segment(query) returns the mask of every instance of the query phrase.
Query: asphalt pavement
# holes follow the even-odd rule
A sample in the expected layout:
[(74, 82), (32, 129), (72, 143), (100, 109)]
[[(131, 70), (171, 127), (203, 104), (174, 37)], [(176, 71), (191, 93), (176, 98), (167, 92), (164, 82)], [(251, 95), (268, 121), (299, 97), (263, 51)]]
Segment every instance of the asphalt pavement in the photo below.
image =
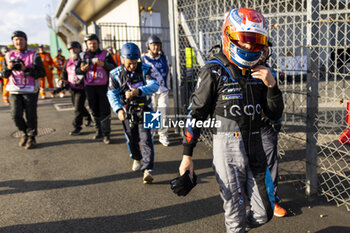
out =
[[(69, 108), (70, 96), (64, 98), (47, 99), (39, 101), (38, 113), (39, 131), (41, 135), (37, 137), (38, 146), (34, 149), (28, 150), (18, 146), (19, 138), (10, 115), (10, 107), (0, 103), (0, 232), (18, 233), (22, 232), (45, 233), (51, 232), (64, 233), (78, 232), (87, 233), (140, 232), (210, 232), (208, 233), (225, 232), (224, 216), (219, 191), (212, 168), (212, 153), (202, 142), (197, 145), (194, 156), (195, 169), (198, 176), (198, 184), (187, 197), (177, 197), (170, 189), (169, 180), (177, 176), (178, 167), (182, 156), (181, 137), (170, 130), (170, 147), (161, 146), (155, 136), (155, 156), (154, 183), (148, 186), (142, 183), (142, 173), (131, 171), (132, 160), (130, 159), (121, 124), (113, 113), (112, 122), (111, 145), (104, 145), (102, 141), (93, 141), (94, 127), (84, 127), (80, 136), (72, 136), (68, 134), (72, 127), (73, 111)], [(300, 232), (335, 233), (350, 232), (350, 215), (344, 207), (337, 207), (332, 203), (328, 203), (320, 196), (310, 201), (306, 199), (302, 190), (297, 190), (287, 179), (280, 184), (281, 205), (289, 211), (285, 218), (274, 218), (267, 224), (249, 232), (280, 232), (293, 233)]]

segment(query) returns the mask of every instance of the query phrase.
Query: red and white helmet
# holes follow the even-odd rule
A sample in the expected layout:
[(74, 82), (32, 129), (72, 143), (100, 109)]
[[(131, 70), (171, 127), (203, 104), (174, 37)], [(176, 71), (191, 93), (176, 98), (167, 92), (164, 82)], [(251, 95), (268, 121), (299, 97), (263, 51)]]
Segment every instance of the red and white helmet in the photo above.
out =
[[(248, 69), (254, 66), (258, 61), (263, 52), (263, 48), (268, 42), (268, 28), (267, 23), (265, 19), (262, 14), (252, 9), (246, 8), (241, 8), (239, 9), (232, 9), (227, 16), (223, 24), (222, 31), (222, 45), (224, 54), (230, 62), (244, 69)], [(255, 45), (252, 50), (248, 50), (240, 46), (237, 41), (249, 43)]]

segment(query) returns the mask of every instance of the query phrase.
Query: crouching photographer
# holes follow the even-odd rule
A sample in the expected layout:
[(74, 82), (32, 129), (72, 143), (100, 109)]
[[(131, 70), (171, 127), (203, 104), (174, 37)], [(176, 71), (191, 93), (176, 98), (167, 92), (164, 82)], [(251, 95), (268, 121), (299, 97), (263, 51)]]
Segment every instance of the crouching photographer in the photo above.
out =
[(84, 90), (83, 75), (77, 75), (75, 71), (76, 66), (78, 62), (78, 56), (81, 51), (81, 47), (80, 43), (76, 41), (71, 41), (68, 46), (68, 49), (70, 53), (70, 56), (64, 66), (61, 78), (59, 82), (60, 87), (55, 90), (56, 94), (66, 89), (69, 89), (71, 95), (72, 103), (74, 107), (75, 111), (75, 116), (72, 123), (74, 128), (69, 134), (73, 136), (79, 135), (82, 129), (83, 118), (86, 117), (86, 125), (89, 125), (91, 121), (91, 117), (88, 111), (85, 107), (85, 103), (86, 97)]
[[(107, 94), (109, 102), (113, 110), (121, 121), (122, 121), (127, 141), (128, 147), (130, 151), (131, 157), (134, 161), (132, 166), (132, 170), (135, 171), (139, 170), (143, 171), (143, 183), (146, 184), (152, 183), (153, 179), (151, 172), (153, 168), (154, 156), (153, 137), (152, 139), (151, 129), (144, 129), (142, 122), (142, 116), (144, 111), (151, 111), (151, 95), (157, 91), (159, 87), (158, 82), (150, 75), (152, 67), (139, 61), (140, 57), (140, 51), (136, 44), (132, 43), (125, 43), (121, 49), (122, 65), (114, 69), (110, 73), (110, 77), (109, 86)], [(141, 153), (139, 142), (141, 142), (142, 147), (142, 151)], [(143, 164), (141, 166), (141, 159), (143, 160)]]

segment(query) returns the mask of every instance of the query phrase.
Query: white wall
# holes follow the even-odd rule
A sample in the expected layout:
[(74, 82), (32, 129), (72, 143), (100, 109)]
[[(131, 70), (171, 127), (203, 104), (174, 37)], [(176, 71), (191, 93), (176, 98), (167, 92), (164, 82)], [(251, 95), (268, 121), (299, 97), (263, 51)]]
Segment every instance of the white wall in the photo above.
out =
[[(95, 20), (97, 25), (100, 23), (124, 23), (130, 26), (139, 26), (140, 24), (139, 11), (139, 7), (138, 0), (128, 0), (122, 2), (113, 9), (103, 15), (99, 18)], [(104, 30), (102, 38), (106, 38), (110, 37), (117, 36), (119, 40), (126, 40), (127, 38), (124, 28), (119, 28), (119, 31), (112, 31)], [(139, 39), (141, 35), (138, 33), (135, 34), (135, 29), (129, 29), (133, 31), (128, 34), (133, 34), (135, 39), (135, 37)], [(93, 25), (89, 25), (89, 32), (94, 30)], [(110, 46), (110, 44), (103, 44), (102, 47)], [(139, 43), (138, 46), (142, 46)]]
[(139, 16), (139, 7), (138, 0), (128, 0), (123, 2), (115, 8), (113, 9), (109, 12), (96, 21), (97, 25), (98, 23), (107, 22), (126, 23), (131, 26), (139, 26), (139, 21), (140, 23)]

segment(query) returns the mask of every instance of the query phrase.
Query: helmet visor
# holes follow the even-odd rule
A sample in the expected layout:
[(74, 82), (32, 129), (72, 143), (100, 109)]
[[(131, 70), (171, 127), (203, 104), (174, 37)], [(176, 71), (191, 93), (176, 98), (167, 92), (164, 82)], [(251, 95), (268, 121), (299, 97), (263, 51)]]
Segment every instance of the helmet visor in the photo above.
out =
[(228, 33), (228, 35), (231, 41), (239, 41), (251, 43), (262, 45), (266, 45), (268, 41), (268, 38), (264, 35), (252, 32), (231, 32), (233, 33)]

